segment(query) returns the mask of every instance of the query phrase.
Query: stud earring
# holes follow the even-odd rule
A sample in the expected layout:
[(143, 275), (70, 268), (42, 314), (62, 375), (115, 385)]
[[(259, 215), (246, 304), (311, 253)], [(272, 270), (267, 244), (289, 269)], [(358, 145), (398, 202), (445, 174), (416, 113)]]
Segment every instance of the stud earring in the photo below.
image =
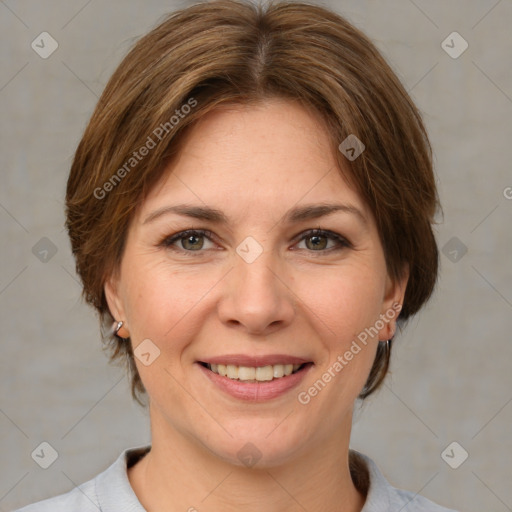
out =
[(124, 340), (128, 339), (129, 338), (129, 334), (127, 330), (123, 326), (124, 322), (122, 321), (117, 321), (119, 322), (114, 322), (113, 327), (113, 331), (114, 335)]

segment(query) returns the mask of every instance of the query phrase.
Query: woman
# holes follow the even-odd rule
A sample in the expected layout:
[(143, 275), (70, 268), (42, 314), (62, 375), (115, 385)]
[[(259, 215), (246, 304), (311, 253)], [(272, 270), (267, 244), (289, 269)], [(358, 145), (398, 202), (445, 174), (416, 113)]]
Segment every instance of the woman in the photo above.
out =
[(67, 226), (86, 300), (97, 309), (104, 325), (115, 326), (105, 339), (113, 346), (112, 358), (126, 360), (132, 381), (132, 394), (142, 405), (147, 397), (151, 423), (152, 445), (126, 450), (110, 468), (72, 492), (20, 509), (26, 512), (65, 511), (320, 511), (371, 512), (389, 510), (448, 511), (426, 499), (390, 486), (371, 459), (349, 448), (354, 401), (372, 394), (384, 380), (397, 327), (418, 311), (431, 295), (437, 275), (438, 253), (431, 226), (438, 204), (428, 139), (420, 115), (401, 84), (370, 41), (343, 18), (321, 7), (293, 2), (272, 3), (265, 8), (230, 0), (199, 3), (171, 15), (136, 44), (110, 79), (77, 149), (67, 185)]

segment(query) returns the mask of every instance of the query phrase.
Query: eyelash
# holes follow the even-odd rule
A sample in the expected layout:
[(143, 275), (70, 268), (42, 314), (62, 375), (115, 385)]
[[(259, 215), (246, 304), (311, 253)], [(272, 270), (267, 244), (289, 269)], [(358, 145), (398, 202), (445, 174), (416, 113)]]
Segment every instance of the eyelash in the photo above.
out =
[[(174, 243), (190, 236), (205, 237), (212, 242), (215, 237), (211, 231), (202, 229), (188, 229), (166, 237), (158, 244), (159, 246), (179, 252), (188, 256), (194, 256), (197, 254), (205, 251), (201, 249), (193, 251), (173, 247)], [(338, 246), (327, 249), (315, 251), (306, 249), (308, 252), (313, 253), (317, 252), (321, 254), (329, 253), (333, 251), (339, 251), (348, 248), (352, 248), (352, 244), (342, 236), (330, 231), (319, 228), (315, 229), (311, 229), (300, 234), (296, 239), (298, 238), (297, 243), (314, 236), (319, 236), (328, 238), (337, 242)]]

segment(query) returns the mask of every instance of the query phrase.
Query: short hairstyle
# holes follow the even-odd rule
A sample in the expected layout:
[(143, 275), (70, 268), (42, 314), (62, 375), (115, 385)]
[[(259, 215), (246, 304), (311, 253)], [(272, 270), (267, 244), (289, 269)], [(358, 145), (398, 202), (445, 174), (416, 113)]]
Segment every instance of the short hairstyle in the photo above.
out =
[[(438, 271), (438, 250), (432, 228), (439, 204), (432, 164), (432, 150), (419, 111), (393, 71), (370, 40), (343, 17), (323, 7), (305, 2), (270, 0), (267, 5), (257, 5), (245, 0), (215, 0), (200, 2), (167, 15), (163, 21), (137, 41), (110, 78), (79, 143), (71, 166), (66, 193), (66, 222), (77, 270), (83, 285), (83, 298), (99, 312), (103, 341), (111, 348), (110, 359), (125, 362), (131, 377), (132, 396), (140, 403), (146, 392), (136, 368), (131, 343), (104, 329), (113, 323), (104, 292), (106, 280), (118, 272), (130, 223), (147, 194), (163, 176), (167, 163), (178, 154), (185, 135), (200, 118), (220, 105), (253, 104), (272, 98), (290, 99), (319, 114), (327, 126), (333, 153), (345, 178), (355, 187), (375, 217), (389, 275), (394, 281), (410, 273), (398, 325), (417, 312), (432, 294)], [(390, 352), (380, 342), (374, 362), (359, 398), (364, 399), (380, 386), (388, 370)], [(337, 147), (350, 135), (355, 135), (366, 147), (357, 159), (347, 158)]]

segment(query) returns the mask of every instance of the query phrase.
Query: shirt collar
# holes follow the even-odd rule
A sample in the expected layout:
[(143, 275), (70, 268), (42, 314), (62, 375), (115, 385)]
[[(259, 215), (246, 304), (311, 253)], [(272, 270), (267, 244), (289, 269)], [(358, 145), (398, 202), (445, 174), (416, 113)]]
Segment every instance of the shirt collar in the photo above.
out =
[[(119, 510), (126, 512), (146, 512), (139, 501), (132, 488), (128, 478), (127, 469), (150, 451), (152, 445), (145, 445), (124, 450), (115, 462), (95, 479), (96, 492), (101, 512), (115, 512)], [(360, 460), (367, 469), (369, 474), (369, 485), (365, 503), (361, 512), (388, 512), (391, 502), (390, 491), (391, 487), (372, 459), (356, 450), (350, 450), (354, 456)]]
[(139, 501), (130, 484), (128, 477), (127, 469), (143, 456), (151, 449), (151, 445), (146, 445), (125, 450), (112, 465), (95, 479), (96, 490), (101, 512), (117, 512), (121, 510), (124, 512), (146, 512)]
[(366, 468), (369, 474), (369, 487), (368, 489), (365, 503), (361, 512), (387, 512), (390, 510), (392, 500), (390, 493), (393, 489), (387, 481), (373, 460), (369, 457), (355, 450), (349, 450), (355, 457), (359, 459)]

